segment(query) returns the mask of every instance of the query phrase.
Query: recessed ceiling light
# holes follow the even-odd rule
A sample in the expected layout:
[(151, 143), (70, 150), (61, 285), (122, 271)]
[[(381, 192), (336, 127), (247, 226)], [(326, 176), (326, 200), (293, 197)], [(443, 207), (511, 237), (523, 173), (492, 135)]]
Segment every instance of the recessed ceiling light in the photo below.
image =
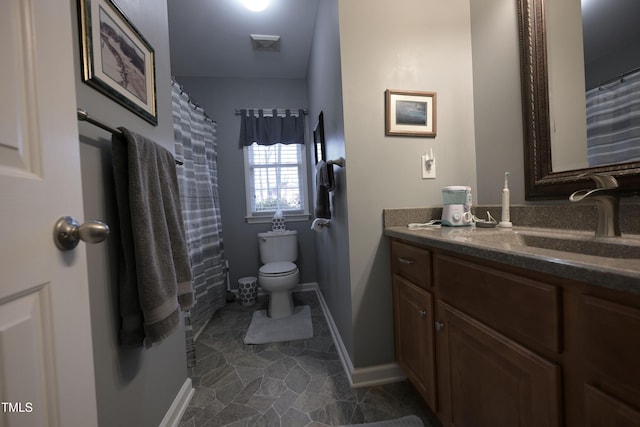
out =
[(268, 5), (270, 0), (242, 0), (243, 5), (250, 10), (255, 12), (259, 12), (265, 10)]

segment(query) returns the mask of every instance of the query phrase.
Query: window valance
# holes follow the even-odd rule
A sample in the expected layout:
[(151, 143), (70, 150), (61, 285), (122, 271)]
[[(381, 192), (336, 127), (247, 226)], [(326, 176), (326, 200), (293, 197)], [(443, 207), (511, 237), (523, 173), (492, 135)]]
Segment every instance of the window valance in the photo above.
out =
[(239, 142), (240, 148), (251, 145), (255, 142), (260, 145), (271, 145), (279, 143), (286, 144), (305, 144), (304, 137), (305, 133), (304, 126), (304, 111), (301, 109), (296, 112), (298, 116), (292, 115), (291, 110), (285, 110), (284, 115), (278, 115), (278, 110), (274, 109), (271, 116), (264, 116), (264, 110), (251, 110), (240, 110), (241, 118), (241, 125)]

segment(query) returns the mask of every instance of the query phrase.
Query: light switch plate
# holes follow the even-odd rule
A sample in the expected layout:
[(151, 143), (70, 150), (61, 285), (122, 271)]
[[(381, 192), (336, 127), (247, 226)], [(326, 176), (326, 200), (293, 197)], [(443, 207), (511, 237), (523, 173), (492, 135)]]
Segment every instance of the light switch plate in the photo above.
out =
[(430, 164), (428, 162), (428, 156), (424, 154), (421, 158), (422, 170), (422, 179), (436, 179), (436, 166), (435, 157), (432, 158)]

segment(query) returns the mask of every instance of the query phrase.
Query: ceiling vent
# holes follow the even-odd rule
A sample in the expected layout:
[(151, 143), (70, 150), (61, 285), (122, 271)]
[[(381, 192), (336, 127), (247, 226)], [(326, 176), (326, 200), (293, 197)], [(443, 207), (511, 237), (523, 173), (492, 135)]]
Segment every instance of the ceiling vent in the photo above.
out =
[(250, 36), (252, 44), (254, 50), (258, 51), (279, 52), (280, 50), (280, 36), (276, 35), (263, 35), (251, 34)]

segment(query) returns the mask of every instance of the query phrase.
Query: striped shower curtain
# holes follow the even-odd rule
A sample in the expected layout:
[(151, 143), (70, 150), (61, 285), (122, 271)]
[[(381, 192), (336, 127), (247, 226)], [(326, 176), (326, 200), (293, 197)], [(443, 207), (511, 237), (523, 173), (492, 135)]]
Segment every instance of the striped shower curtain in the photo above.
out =
[(629, 162), (640, 160), (640, 71), (636, 71), (616, 80), (590, 90), (586, 93), (587, 115), (587, 138), (589, 166), (596, 166)]
[(187, 354), (188, 367), (194, 366), (196, 358), (194, 340), (216, 310), (226, 303), (225, 266), (217, 177), (216, 124), (207, 116), (202, 108), (194, 104), (178, 83), (172, 79), (172, 101), (176, 160), (184, 162), (182, 166), (178, 166), (178, 178), (180, 189), (182, 209), (189, 253), (193, 273), (194, 307), (185, 315)]

